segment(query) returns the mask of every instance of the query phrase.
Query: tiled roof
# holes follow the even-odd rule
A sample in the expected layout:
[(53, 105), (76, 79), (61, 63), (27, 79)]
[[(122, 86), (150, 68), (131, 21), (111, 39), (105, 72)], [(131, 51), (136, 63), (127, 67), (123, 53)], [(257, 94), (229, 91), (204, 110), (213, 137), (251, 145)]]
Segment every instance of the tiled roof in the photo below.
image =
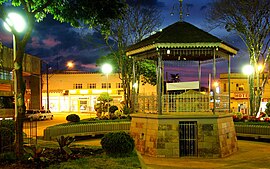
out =
[(128, 47), (127, 52), (131, 51), (148, 46), (153, 46), (148, 48), (152, 48), (155, 46), (155, 47), (164, 48), (169, 48), (167, 47), (175, 48), (179, 47), (184, 48), (194, 48), (201, 47), (199, 48), (208, 47), (219, 47), (221, 43), (222, 44), (225, 45), (234, 50), (237, 51), (238, 49), (231, 46), (225, 43), (220, 39), (204, 31), (189, 23), (185, 22), (177, 22), (167, 27), (161, 31), (156, 33), (141, 41), (135, 44)]

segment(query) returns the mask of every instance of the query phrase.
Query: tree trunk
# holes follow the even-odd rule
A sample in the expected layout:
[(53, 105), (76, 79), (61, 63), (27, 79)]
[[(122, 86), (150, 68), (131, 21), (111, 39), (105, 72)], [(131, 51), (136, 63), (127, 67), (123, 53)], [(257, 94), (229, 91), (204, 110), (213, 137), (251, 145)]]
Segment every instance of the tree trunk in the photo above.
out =
[(22, 67), (24, 52), (20, 46), (18, 44), (18, 49), (16, 53), (16, 57), (17, 56), (14, 62), (15, 75), (17, 83), (17, 94), (15, 100), (16, 98), (17, 108), (17, 112), (15, 120), (15, 126), (16, 124), (15, 131), (15, 149), (17, 158), (20, 159), (23, 155), (23, 125), (25, 114), (25, 106), (24, 99), (25, 87), (22, 71), (23, 73)]

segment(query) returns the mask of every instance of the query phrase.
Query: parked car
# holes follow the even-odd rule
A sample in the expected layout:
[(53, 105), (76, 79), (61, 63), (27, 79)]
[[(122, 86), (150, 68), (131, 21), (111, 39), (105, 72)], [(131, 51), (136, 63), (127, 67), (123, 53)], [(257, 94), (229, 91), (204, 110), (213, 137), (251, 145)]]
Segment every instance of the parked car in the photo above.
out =
[(47, 120), (48, 119), (53, 120), (53, 115), (50, 110), (40, 110), (39, 119), (40, 120)]
[(25, 114), (25, 118), (30, 121), (37, 120), (39, 120), (40, 116), (40, 111), (36, 109), (28, 109), (30, 110), (26, 110)]

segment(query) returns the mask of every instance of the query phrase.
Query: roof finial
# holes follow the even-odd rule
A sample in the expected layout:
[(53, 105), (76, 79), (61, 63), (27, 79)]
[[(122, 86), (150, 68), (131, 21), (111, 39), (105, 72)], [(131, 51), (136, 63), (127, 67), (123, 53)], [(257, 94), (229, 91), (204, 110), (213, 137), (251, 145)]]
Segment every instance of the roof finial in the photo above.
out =
[(179, 0), (180, 4), (180, 13), (179, 11), (180, 22), (183, 22), (183, 0)]

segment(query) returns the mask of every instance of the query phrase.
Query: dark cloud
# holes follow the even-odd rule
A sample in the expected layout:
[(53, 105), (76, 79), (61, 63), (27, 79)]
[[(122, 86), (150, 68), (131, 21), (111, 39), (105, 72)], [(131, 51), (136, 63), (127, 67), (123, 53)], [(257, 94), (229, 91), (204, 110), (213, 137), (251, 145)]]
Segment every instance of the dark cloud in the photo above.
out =
[(31, 39), (27, 46), (27, 53), (37, 56), (46, 61), (51, 67), (55, 67), (55, 69), (61, 69), (65, 68), (66, 62), (70, 60), (74, 60), (77, 64), (95, 64), (95, 60), (101, 56), (107, 54), (109, 50), (106, 45), (104, 40), (101, 34), (92, 30), (86, 29), (77, 29), (73, 28), (67, 24), (63, 24), (52, 19), (49, 15), (44, 21), (35, 24)]

